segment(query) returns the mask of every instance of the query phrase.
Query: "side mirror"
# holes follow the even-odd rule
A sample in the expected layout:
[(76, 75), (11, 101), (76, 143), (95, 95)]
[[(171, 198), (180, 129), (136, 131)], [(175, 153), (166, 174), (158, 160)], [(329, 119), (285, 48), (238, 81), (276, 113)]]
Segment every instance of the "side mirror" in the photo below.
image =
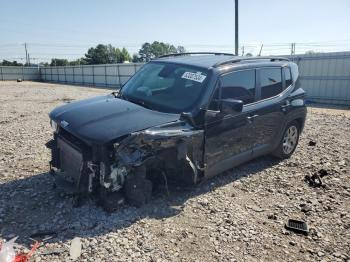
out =
[(200, 107), (199, 111), (195, 112), (195, 115), (189, 112), (182, 112), (180, 116), (180, 119), (182, 119), (186, 121), (194, 127), (197, 127), (203, 125), (205, 121), (205, 118), (206, 110), (205, 110), (201, 108)]
[(236, 112), (242, 112), (243, 106), (243, 102), (242, 100), (230, 99), (223, 99), (221, 100), (220, 101), (220, 111), (225, 114), (231, 114)]
[(187, 112), (182, 112), (180, 116), (180, 119), (182, 119), (188, 122), (192, 125), (195, 126), (195, 122), (193, 117), (191, 113)]

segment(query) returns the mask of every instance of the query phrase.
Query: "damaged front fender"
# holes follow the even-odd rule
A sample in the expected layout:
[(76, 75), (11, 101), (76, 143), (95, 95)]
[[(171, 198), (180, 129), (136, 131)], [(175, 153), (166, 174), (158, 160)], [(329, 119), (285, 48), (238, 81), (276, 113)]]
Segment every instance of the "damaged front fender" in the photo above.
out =
[(144, 168), (145, 172), (152, 170), (160, 170), (168, 176), (179, 179), (186, 182), (197, 183), (203, 176), (202, 172), (203, 168), (203, 159), (204, 131), (195, 129), (190, 125), (182, 121), (171, 123), (137, 132), (133, 133), (124, 139), (113, 145), (114, 151), (114, 162), (110, 167), (109, 175), (102, 174), (100, 182), (105, 188), (109, 188), (113, 191), (119, 190), (128, 177), (133, 175), (140, 167)]

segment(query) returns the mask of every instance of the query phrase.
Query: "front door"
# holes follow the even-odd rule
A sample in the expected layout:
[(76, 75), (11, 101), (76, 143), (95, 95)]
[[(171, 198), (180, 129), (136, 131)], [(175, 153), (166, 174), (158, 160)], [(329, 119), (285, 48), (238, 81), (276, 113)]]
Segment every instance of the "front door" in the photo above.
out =
[[(212, 101), (206, 114), (205, 143), (205, 151), (204, 158), (206, 169), (205, 176), (210, 177), (222, 172), (246, 160), (252, 156), (252, 152), (254, 141), (254, 129), (251, 118), (251, 110), (254, 106), (251, 105), (256, 101), (255, 86), (255, 69), (235, 71), (221, 76), (218, 87), (215, 91)], [(220, 112), (220, 99), (227, 99), (229, 98), (242, 100), (244, 104), (242, 112), (234, 112), (227, 114)]]

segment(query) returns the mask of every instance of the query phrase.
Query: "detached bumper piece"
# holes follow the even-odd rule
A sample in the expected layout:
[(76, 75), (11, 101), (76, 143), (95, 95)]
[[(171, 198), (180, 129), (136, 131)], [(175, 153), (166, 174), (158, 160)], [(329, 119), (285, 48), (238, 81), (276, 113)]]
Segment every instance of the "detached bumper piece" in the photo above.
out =
[(285, 226), (286, 228), (287, 229), (293, 231), (297, 233), (301, 233), (307, 235), (309, 231), (308, 224), (307, 226), (306, 222), (292, 219), (289, 219)]

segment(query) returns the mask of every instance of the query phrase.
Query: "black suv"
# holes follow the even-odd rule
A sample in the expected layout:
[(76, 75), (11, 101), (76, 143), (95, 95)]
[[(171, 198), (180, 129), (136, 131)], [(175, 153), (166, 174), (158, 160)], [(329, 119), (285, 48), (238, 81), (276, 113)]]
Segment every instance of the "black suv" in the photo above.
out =
[(131, 204), (140, 205), (150, 200), (152, 190), (170, 182), (189, 183), (195, 184), (251, 159), (270, 153), (281, 158), (289, 158), (295, 149), (306, 119), (305, 93), (298, 85), (298, 68), (296, 64), (284, 58), (272, 57), (238, 57), (230, 54), (212, 53), (187, 53), (163, 56), (146, 63), (120, 90), (107, 95), (70, 103), (56, 108), (49, 114), (55, 137), (47, 145), (52, 151), (51, 169), (57, 178), (63, 178), (70, 183), (79, 194), (95, 193), (109, 206), (117, 207), (126, 200)]

